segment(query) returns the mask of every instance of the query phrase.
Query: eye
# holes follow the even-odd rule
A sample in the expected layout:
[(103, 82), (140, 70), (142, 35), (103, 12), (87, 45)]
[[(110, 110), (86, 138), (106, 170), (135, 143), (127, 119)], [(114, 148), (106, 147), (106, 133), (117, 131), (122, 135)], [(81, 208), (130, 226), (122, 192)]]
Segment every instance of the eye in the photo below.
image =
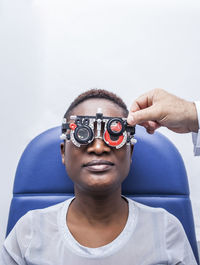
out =
[(110, 119), (107, 124), (107, 129), (110, 135), (113, 135), (118, 136), (122, 135), (125, 129), (124, 126), (123, 121), (119, 118), (112, 118), (114, 119)]
[(113, 121), (110, 125), (111, 131), (114, 133), (118, 133), (122, 130), (122, 126), (120, 122), (116, 121)]
[(74, 132), (74, 136), (76, 141), (81, 144), (87, 144), (91, 142), (93, 138), (93, 134), (92, 129), (88, 126), (82, 125), (78, 127), (77, 127)]
[(82, 141), (84, 140), (84, 141), (88, 139), (90, 135), (88, 130), (84, 127), (83, 127), (79, 129), (77, 133), (77, 137)]

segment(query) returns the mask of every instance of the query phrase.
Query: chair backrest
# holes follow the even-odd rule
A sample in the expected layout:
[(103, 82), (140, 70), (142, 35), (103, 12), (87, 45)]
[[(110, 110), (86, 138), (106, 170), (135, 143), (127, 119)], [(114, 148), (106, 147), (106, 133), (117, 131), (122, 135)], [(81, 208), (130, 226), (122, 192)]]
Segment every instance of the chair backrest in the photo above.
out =
[[(141, 203), (155, 207), (161, 207), (173, 214), (181, 221), (192, 247), (195, 256), (198, 262), (198, 255), (191, 204), (189, 196), (189, 190), (187, 176), (183, 161), (179, 153), (173, 144), (165, 137), (161, 134), (157, 132), (153, 135), (149, 135), (142, 127), (137, 126), (136, 131), (136, 137), (138, 142), (135, 146), (133, 154), (133, 162), (129, 174), (122, 187), (123, 194)], [(60, 202), (72, 196), (73, 196), (73, 184), (69, 178), (61, 161), (60, 150), (60, 137), (61, 127), (55, 127), (44, 132), (31, 141), (23, 153), (18, 165), (16, 173), (13, 191), (13, 198), (11, 203), (7, 231), (7, 235), (20, 217), (24, 215), (27, 211), (34, 209), (43, 208)]]

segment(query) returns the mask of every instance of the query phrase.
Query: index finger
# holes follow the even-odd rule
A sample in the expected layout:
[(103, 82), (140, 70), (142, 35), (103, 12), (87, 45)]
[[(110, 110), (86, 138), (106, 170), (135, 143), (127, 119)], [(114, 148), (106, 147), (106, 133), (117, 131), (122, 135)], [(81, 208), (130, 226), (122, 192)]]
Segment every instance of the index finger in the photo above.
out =
[(142, 95), (135, 100), (132, 104), (130, 110), (131, 112), (135, 112), (139, 110), (147, 108), (151, 106), (153, 102), (152, 91), (151, 91), (149, 92), (148, 92)]

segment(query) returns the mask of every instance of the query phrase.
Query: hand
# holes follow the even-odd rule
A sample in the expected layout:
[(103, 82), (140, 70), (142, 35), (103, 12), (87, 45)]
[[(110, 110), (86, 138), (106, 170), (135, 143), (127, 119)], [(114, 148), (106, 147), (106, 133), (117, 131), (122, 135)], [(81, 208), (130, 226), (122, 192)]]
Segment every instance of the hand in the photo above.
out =
[(167, 92), (162, 89), (155, 89), (146, 93), (135, 100), (132, 105), (128, 116), (127, 121), (130, 125), (134, 125), (138, 124), (144, 126), (148, 133), (152, 134), (158, 128), (162, 126), (166, 127), (171, 130), (178, 133), (197, 132), (199, 127), (197, 113), (195, 103), (187, 101)]

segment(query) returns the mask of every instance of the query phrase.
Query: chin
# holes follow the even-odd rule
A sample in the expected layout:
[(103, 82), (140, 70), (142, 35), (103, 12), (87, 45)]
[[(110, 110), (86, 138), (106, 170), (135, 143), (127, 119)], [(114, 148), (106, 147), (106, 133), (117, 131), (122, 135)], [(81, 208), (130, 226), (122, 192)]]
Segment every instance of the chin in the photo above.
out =
[(101, 175), (101, 174), (98, 175), (96, 174), (92, 175), (89, 175), (91, 176), (87, 179), (87, 183), (84, 182), (84, 189), (86, 189), (91, 192), (100, 193), (105, 193), (109, 191), (110, 192), (116, 190), (116, 189), (121, 187), (121, 183), (120, 181), (116, 181), (116, 178), (109, 176), (104, 175), (106, 174)]

